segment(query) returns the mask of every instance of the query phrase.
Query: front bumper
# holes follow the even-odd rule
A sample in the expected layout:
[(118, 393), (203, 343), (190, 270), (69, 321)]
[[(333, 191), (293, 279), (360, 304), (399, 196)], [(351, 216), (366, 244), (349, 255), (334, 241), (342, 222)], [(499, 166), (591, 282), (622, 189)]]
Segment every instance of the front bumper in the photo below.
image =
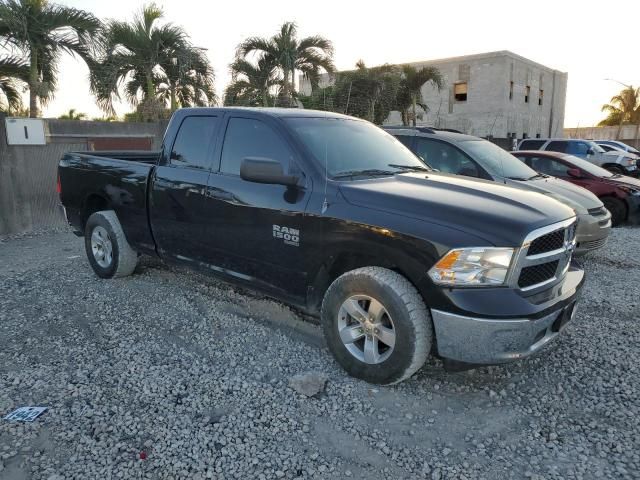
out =
[(604, 214), (595, 216), (587, 213), (578, 216), (578, 222), (576, 234), (576, 249), (574, 255), (579, 256), (600, 248), (604, 246), (610, 233), (611, 227), (611, 214), (604, 208)]
[(468, 315), (435, 309), (431, 311), (435, 331), (438, 354), (445, 359), (472, 364), (496, 364), (509, 362), (524, 358), (537, 352), (557, 337), (565, 325), (574, 317), (576, 301), (582, 286), (584, 278), (582, 270), (569, 270), (553, 300), (544, 303), (543, 316), (515, 316), (511, 318), (487, 318), (480, 315)]

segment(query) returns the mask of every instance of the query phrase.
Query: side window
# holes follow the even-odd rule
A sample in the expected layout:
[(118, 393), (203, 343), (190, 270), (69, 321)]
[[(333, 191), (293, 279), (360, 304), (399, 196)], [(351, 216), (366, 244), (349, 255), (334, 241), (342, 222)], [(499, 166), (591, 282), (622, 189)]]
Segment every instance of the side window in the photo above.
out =
[(545, 150), (566, 153), (567, 149), (568, 143), (567, 141), (551, 141), (547, 146)]
[(526, 140), (522, 141), (519, 147), (520, 150), (536, 150), (540, 149), (545, 142), (544, 140)]
[(568, 177), (567, 170), (571, 168), (562, 163), (547, 157), (531, 157), (529, 166), (538, 172), (553, 176), (560, 177)]
[(201, 116), (193, 116), (184, 118), (177, 134), (170, 157), (170, 163), (174, 165), (203, 169), (208, 169), (210, 166), (210, 145), (214, 136), (217, 117)]
[(260, 120), (241, 118), (230, 118), (223, 145), (220, 172), (239, 176), (241, 161), (247, 157), (262, 157), (280, 161), (283, 165), (283, 169), (287, 172), (293, 157), (289, 147), (273, 129)]
[(590, 146), (584, 142), (570, 142), (566, 152), (575, 155), (587, 156)]
[(424, 160), (430, 166), (440, 171), (450, 173), (475, 177), (479, 177), (480, 175), (477, 165), (464, 154), (456, 148), (446, 143), (419, 137), (416, 140), (416, 154)]
[(414, 137), (403, 135), (399, 135), (395, 137), (398, 140), (406, 146), (407, 148), (411, 149), (412, 138)]

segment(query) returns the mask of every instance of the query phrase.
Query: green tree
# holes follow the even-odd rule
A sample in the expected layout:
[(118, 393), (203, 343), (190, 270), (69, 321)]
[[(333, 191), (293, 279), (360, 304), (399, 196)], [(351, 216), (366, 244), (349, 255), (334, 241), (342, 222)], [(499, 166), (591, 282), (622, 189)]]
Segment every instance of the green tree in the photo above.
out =
[(601, 111), (608, 113), (607, 117), (598, 124), (601, 126), (607, 126), (629, 124), (640, 124), (640, 87), (635, 89), (632, 85), (628, 85), (616, 95), (611, 98), (610, 103), (603, 105)]
[(437, 68), (429, 66), (418, 69), (410, 65), (404, 65), (402, 68), (402, 78), (397, 98), (397, 106), (401, 113), (404, 126), (409, 124), (409, 109), (411, 108), (413, 126), (416, 126), (417, 112), (417, 106), (420, 106), (427, 113), (428, 107), (424, 101), (422, 95), (422, 88), (426, 83), (430, 83), (440, 90), (444, 85), (444, 81), (440, 72)]
[(217, 101), (214, 84), (214, 71), (203, 50), (187, 44), (172, 52), (168, 52), (160, 64), (165, 76), (158, 88), (158, 97), (169, 105), (172, 112), (180, 107), (195, 106), (211, 106)]
[(47, 0), (6, 0), (0, 4), (0, 38), (6, 45), (16, 50), (25, 61), (29, 69), (28, 77), (30, 117), (39, 117), (39, 104), (44, 105), (54, 97), (57, 81), (57, 64), (62, 53), (68, 53), (77, 55), (89, 63), (92, 44), (101, 27), (100, 21), (90, 13), (74, 8), (49, 3)]
[(5, 57), (0, 60), (0, 111), (11, 113), (19, 112), (23, 108), (22, 97), (22, 93), (25, 89), (29, 73), (29, 68), (23, 61), (15, 57)]
[(313, 88), (318, 87), (319, 77), (323, 70), (330, 73), (335, 71), (333, 60), (333, 45), (328, 39), (317, 35), (298, 39), (296, 23), (286, 22), (281, 27), (280, 32), (270, 38), (252, 37), (247, 39), (238, 46), (236, 53), (237, 58), (247, 60), (251, 54), (257, 54), (265, 57), (274, 62), (279, 73), (282, 86), (278, 100), (278, 105), (292, 106), (296, 97), (295, 82), (296, 71), (300, 71), (311, 83)]
[(399, 71), (396, 66), (387, 64), (378, 67), (368, 68), (361, 59), (356, 65), (356, 70), (338, 73), (336, 77), (334, 103), (337, 110), (343, 113), (365, 119), (378, 124), (383, 122), (395, 106), (398, 89), (401, 80)]
[(261, 106), (265, 107), (269, 106), (271, 98), (270, 91), (280, 84), (276, 65), (272, 58), (263, 54), (259, 58), (256, 64), (253, 63), (243, 58), (238, 58), (231, 64), (230, 68), (232, 76), (232, 81), (225, 90), (224, 101), (225, 105)]
[(85, 113), (77, 112), (75, 108), (74, 110), (73, 108), (68, 110), (68, 112), (58, 117), (59, 119), (68, 120), (83, 120), (87, 118), (87, 116)]
[(141, 118), (149, 120), (167, 117), (166, 104), (173, 110), (179, 106), (205, 105), (215, 102), (215, 94), (213, 88), (213, 70), (204, 52), (194, 47), (183, 29), (170, 23), (160, 25), (163, 14), (162, 10), (154, 4), (144, 6), (131, 22), (113, 21), (108, 22), (103, 39), (101, 57), (92, 71), (92, 88), (99, 106), (108, 114), (114, 114), (114, 102), (120, 99), (120, 86), (123, 87), (125, 97), (132, 106), (137, 106)]

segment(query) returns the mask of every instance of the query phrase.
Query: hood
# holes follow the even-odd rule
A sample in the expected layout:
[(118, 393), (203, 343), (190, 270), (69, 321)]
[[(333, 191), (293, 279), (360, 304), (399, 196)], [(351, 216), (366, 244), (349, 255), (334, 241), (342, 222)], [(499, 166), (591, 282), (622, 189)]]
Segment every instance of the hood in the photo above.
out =
[(621, 185), (640, 190), (640, 179), (639, 179), (624, 175), (618, 175), (611, 177), (598, 177), (602, 182), (611, 185), (617, 186), (621, 186)]
[(482, 238), (497, 246), (519, 246), (526, 235), (535, 229), (568, 219), (575, 215), (572, 210), (547, 196), (489, 181), (471, 179), (463, 176), (431, 172), (427, 174), (421, 173), (407, 173), (388, 177), (341, 183), (340, 190), (347, 201), (354, 205), (419, 219), (429, 223), (441, 225)]
[(519, 187), (540, 193), (551, 197), (570, 207), (579, 214), (586, 214), (588, 209), (603, 207), (602, 202), (592, 193), (584, 188), (554, 177), (549, 177), (523, 181), (507, 180), (509, 184), (515, 184)]

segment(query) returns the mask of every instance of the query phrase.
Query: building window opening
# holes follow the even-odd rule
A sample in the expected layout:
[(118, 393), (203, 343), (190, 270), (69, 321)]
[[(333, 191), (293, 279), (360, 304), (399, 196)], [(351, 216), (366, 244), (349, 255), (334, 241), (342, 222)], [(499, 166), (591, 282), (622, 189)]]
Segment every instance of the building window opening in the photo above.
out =
[(541, 106), (543, 105), (543, 102), (544, 90), (540, 89), (539, 92), (538, 105)]
[(514, 83), (512, 80), (510, 83), (509, 96), (509, 100), (511, 100), (513, 99)]
[(454, 86), (454, 97), (456, 101), (460, 101), (462, 102), (467, 101), (467, 85), (466, 81), (461, 83), (456, 83)]
[(529, 103), (530, 91), (530, 86), (526, 86), (525, 95), (525, 103)]
[(541, 134), (539, 133), (537, 133), (536, 136), (536, 138), (541, 138)]

